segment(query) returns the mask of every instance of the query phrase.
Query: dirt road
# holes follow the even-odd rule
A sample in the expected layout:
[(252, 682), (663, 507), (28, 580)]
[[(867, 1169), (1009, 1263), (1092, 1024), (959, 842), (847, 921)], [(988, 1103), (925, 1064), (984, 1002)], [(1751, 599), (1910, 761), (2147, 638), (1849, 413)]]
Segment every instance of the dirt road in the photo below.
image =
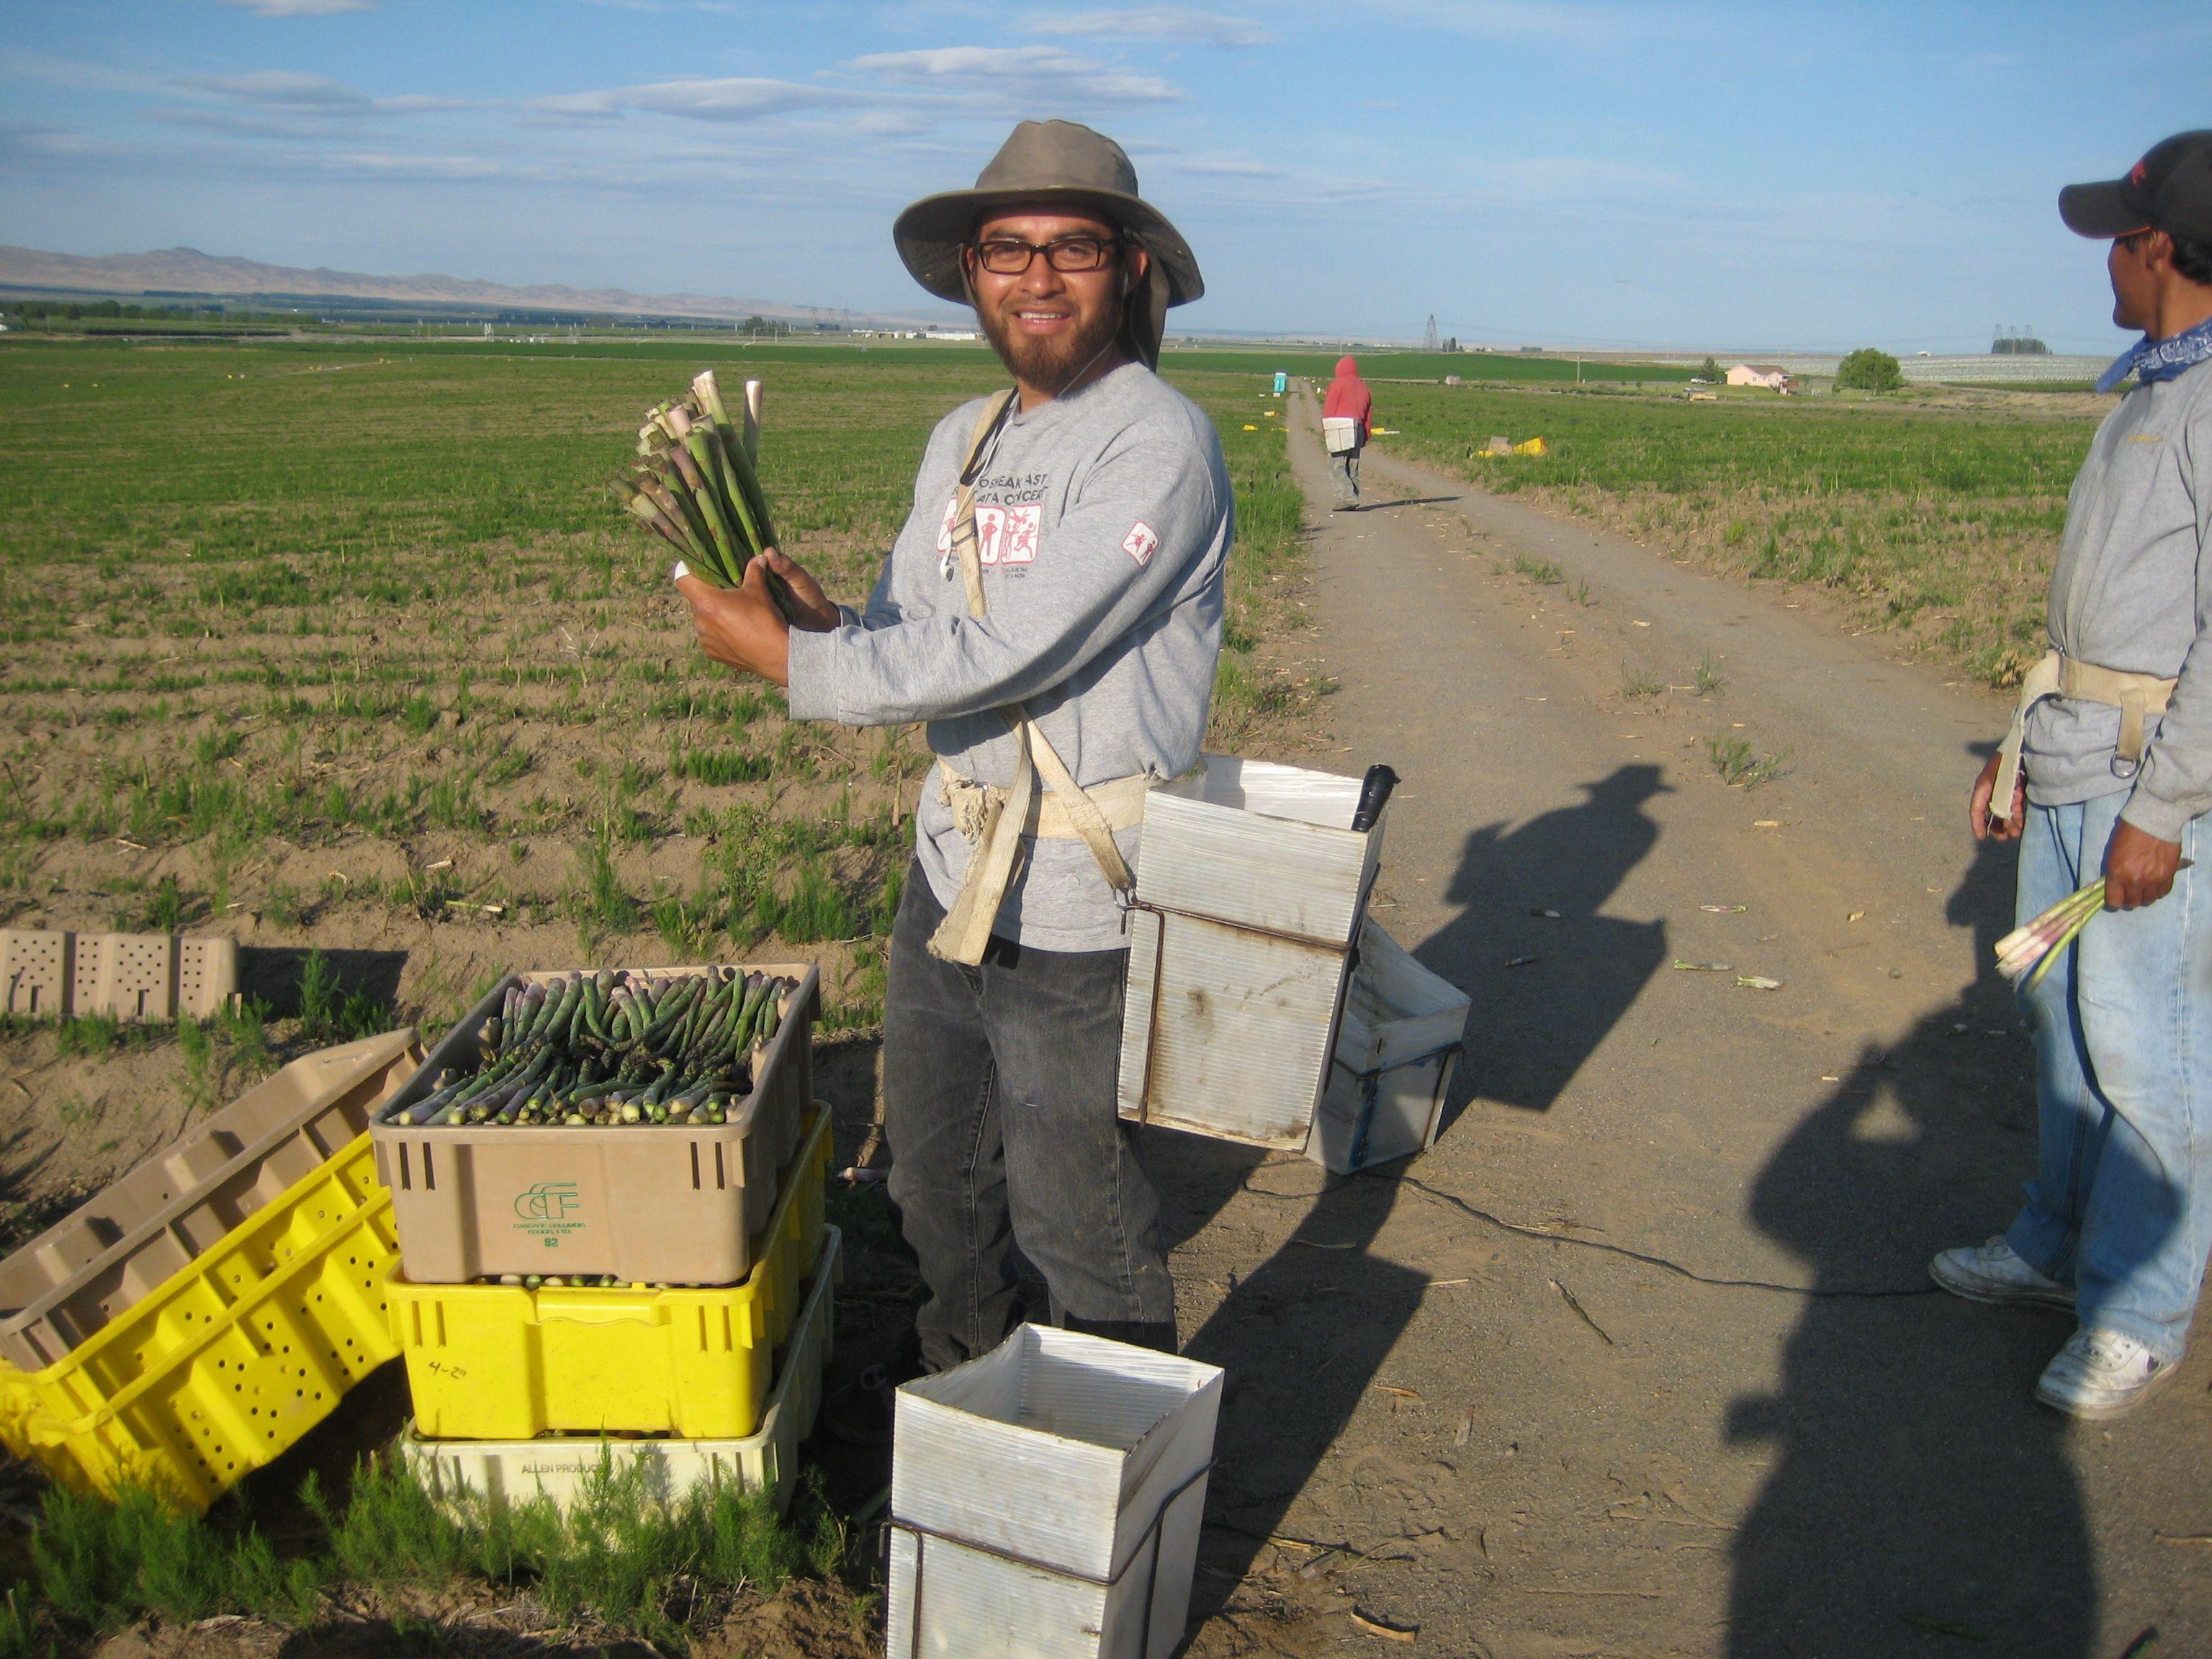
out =
[[(2212, 1365), (2202, 1354), (2145, 1414), (2106, 1431), (2070, 1425), (2030, 1402), (2035, 1374), (2069, 1328), (2060, 1316), (1976, 1309), (1928, 1289), (1926, 1258), (2002, 1228), (2033, 1154), (2026, 1045), (2008, 996), (1983, 966), (2009, 908), (2010, 854), (1974, 851), (1961, 826), (1960, 791), (2005, 713), (1998, 699), (1899, 665), (1771, 590), (1736, 587), (1369, 451), (1369, 507), (1330, 516), (1312, 398), (1297, 398), (1292, 453), (1316, 515), (1319, 665), (1340, 683), (1332, 716), (1338, 770), (1387, 759), (1401, 771), (1376, 915), (1475, 1002), (1456, 1117), (1431, 1153), (1378, 1176), (1331, 1182), (1304, 1162), (1164, 1135), (1153, 1149), (1172, 1195), (1188, 1349), (1232, 1369), (1200, 1581), (1200, 1655), (1357, 1649), (1518, 1659), (1593, 1656), (2177, 1656), (2212, 1651)], [(1781, 774), (1749, 789), (1723, 783), (1708, 745), (1741, 739)]]

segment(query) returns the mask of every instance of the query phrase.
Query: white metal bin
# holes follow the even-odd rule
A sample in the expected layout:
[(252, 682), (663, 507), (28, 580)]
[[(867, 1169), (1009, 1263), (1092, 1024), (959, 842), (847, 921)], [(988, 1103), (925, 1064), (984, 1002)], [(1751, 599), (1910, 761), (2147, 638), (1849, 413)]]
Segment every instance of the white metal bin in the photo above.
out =
[(902, 1387), (897, 1398), (887, 1634), (889, 1659), (1167, 1659), (1183, 1636), (1224, 1373), (1210, 1365), (1078, 1333), (1024, 1325), (990, 1355)]
[(1427, 969), (1370, 919), (1364, 924), (1326, 1089), (1304, 1150), (1308, 1158), (1342, 1175), (1422, 1151), (1435, 1141), (1455, 1062), (1463, 1045), (1470, 997)]
[(1121, 1116), (1272, 1148), (1305, 1146), (1326, 1079), (1346, 988), (1348, 960), (1381, 854), (1382, 825), (1353, 831), (1362, 781), (1274, 763), (1206, 755), (1200, 771), (1152, 792), (1141, 832), (1118, 1090)]

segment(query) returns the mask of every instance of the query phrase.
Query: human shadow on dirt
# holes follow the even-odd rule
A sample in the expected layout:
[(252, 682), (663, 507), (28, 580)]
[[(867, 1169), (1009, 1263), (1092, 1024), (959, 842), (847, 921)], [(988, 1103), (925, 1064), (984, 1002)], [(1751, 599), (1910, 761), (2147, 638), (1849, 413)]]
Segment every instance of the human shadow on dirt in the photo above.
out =
[[(1317, 1193), (1307, 1170), (1273, 1174), (1252, 1150), (1204, 1141), (1178, 1146), (1168, 1190), (1170, 1234), (1185, 1238), (1239, 1190), (1279, 1194), (1306, 1212), (1285, 1244), (1229, 1292), (1184, 1351), (1229, 1371), (1192, 1610), (1194, 1626), (1222, 1612), (1238, 1586), (1283, 1536), (1291, 1505), (1345, 1431), (1419, 1305), (1428, 1276), (1368, 1255), (1398, 1195), (1391, 1179), (1327, 1180)], [(1477, 1094), (1535, 1109), (1545, 1109), (1629, 1007), (1665, 955), (1664, 924), (1618, 921), (1595, 914), (1657, 841), (1658, 828), (1644, 806), (1663, 788), (1656, 766), (1631, 764), (1582, 787), (1587, 799), (1511, 828), (1496, 823), (1470, 832), (1448, 896), (1462, 912), (1415, 951), (1426, 966), (1474, 994), (1470, 1044), (1454, 1102)], [(1525, 955), (1538, 960), (1511, 969), (1502, 964)]]
[[(2030, 1400), (2037, 1374), (2072, 1328), (2063, 1314), (1976, 1306), (1932, 1290), (1924, 1269), (1938, 1249), (1982, 1241), (2007, 1224), (2034, 1158), (2035, 1129), (2029, 1048), (2010, 990), (1986, 964), (1979, 981), (1887, 1054), (1869, 1049), (1772, 1158), (1751, 1195), (1753, 1224), (1808, 1262), (1816, 1287), (1786, 1346), (1778, 1392), (1732, 1403), (1728, 1438), (1776, 1447), (1779, 1461), (1735, 1537), (1729, 1654), (1751, 1659), (1793, 1655), (1937, 1655), (1974, 1644), (2021, 1659), (2086, 1659), (2097, 1625), (2097, 1585), (2082, 1498), (2064, 1454), (2065, 1420)], [(1947, 908), (1950, 921), (1973, 929), (1978, 963), (2010, 924), (2014, 853), (1985, 842)]]
[[(1398, 1189), (1389, 1180), (1328, 1177), (1316, 1195), (1310, 1165), (1260, 1167), (1261, 1153), (1210, 1143), (1200, 1158), (1215, 1165), (1207, 1185), (1231, 1181), (1246, 1192), (1272, 1193), (1306, 1212), (1284, 1246), (1240, 1282), (1236, 1282), (1183, 1352), (1228, 1371), (1190, 1614), (1192, 1629), (1221, 1613), (1274, 1539), (1283, 1536), (1289, 1508), (1344, 1431), (1420, 1303), (1429, 1275), (1367, 1254), (1389, 1216)], [(1343, 1542), (1334, 1536), (1309, 1540), (1322, 1547)]]
[(1462, 907), (1460, 914), (1414, 952), (1425, 966), (1471, 994), (1470, 1042), (1456, 1074), (1450, 1109), (1479, 1097), (1536, 1111), (1547, 1110), (1635, 1000), (1668, 956), (1665, 921), (1638, 922), (1596, 914), (1659, 839), (1659, 826), (1644, 808), (1655, 796), (1669, 791), (1656, 764), (1624, 764), (1600, 781), (1580, 784), (1587, 800), (1546, 812), (1515, 827), (1496, 823), (1469, 832), (1446, 897)]

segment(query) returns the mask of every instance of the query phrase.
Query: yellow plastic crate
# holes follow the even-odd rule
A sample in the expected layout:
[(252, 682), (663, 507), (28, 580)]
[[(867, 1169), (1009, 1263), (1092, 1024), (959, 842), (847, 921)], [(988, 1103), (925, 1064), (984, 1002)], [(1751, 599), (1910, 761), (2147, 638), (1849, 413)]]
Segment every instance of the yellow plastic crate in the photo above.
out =
[(386, 1283), (398, 1258), (389, 1194), (375, 1181), (372, 1146), (364, 1133), (61, 1360), (33, 1373), (0, 1364), (0, 1442), (61, 1482), (107, 1492), (129, 1483), (148, 1486), (201, 1509), (250, 1472), (271, 1462), (325, 1417), (356, 1382), (397, 1354), (385, 1305)]
[(746, 1279), (733, 1286), (650, 1289), (416, 1284), (395, 1274), (388, 1285), (392, 1335), (406, 1358), (417, 1432), (433, 1440), (518, 1441), (550, 1432), (659, 1432), (689, 1439), (740, 1438), (756, 1431), (769, 1395), (775, 1350), (787, 1338), (801, 1307), (801, 1285), (819, 1256), (825, 1232), (825, 1182), (830, 1151), (830, 1115), (816, 1109)]

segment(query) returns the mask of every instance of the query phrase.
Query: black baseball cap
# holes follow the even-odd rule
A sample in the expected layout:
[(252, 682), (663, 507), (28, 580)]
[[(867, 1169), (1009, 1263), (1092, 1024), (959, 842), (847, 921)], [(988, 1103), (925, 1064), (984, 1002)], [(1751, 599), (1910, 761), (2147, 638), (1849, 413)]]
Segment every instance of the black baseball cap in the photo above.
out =
[(2212, 130), (2196, 130), (2170, 137), (2155, 145), (2119, 180), (2070, 185), (2061, 190), (2057, 205), (2067, 228), (2087, 238), (2114, 239), (2153, 228), (2193, 242), (2212, 242)]

